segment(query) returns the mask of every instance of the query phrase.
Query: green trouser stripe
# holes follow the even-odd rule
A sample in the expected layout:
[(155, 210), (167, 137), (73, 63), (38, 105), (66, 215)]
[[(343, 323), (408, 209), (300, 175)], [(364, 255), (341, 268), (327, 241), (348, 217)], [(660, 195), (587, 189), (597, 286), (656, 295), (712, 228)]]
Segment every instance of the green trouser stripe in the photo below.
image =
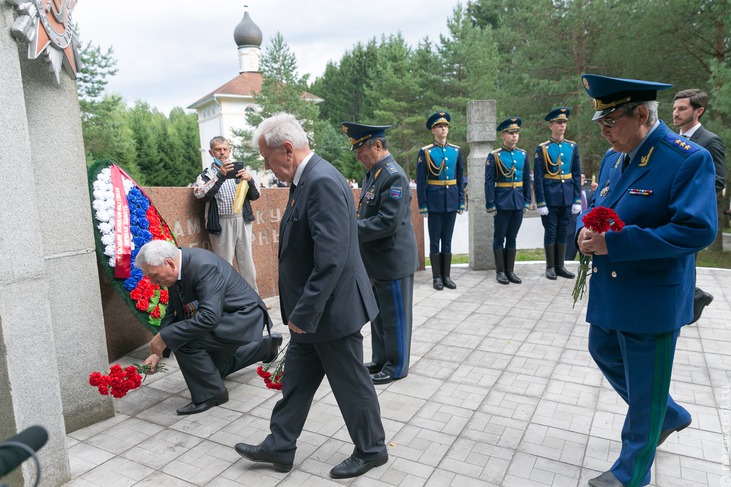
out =
[(640, 487), (645, 476), (645, 473), (654, 457), (666, 411), (672, 367), (672, 342), (673, 332), (657, 336), (655, 347), (655, 356), (652, 392), (651, 412), (649, 425), (650, 429), (648, 443), (638, 457), (632, 477), (627, 487)]

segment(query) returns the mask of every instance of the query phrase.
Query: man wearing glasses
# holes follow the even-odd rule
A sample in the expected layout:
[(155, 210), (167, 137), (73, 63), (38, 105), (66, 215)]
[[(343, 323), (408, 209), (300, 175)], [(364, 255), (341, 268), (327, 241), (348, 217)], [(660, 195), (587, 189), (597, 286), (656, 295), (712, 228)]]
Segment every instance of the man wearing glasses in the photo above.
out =
[(586, 91), (594, 100), (594, 120), (599, 124), (602, 135), (611, 145), (600, 166), (597, 194), (589, 210), (599, 206), (612, 208), (626, 225), (620, 232), (596, 233), (584, 227), (581, 218), (577, 219), (578, 245), (582, 253), (593, 257), (587, 316), (590, 325), (588, 349), (597, 365), (615, 390), (629, 406), (621, 434), (621, 452), (611, 468), (588, 482), (591, 487), (631, 487), (648, 485), (656, 448), (673, 433), (691, 425), (690, 413), (675, 402), (669, 394), (673, 357), (680, 328), (691, 322), (695, 275), (694, 254), (711, 243), (716, 235), (717, 221), (714, 186), (715, 171), (709, 151), (672, 132), (658, 117), (657, 91), (671, 88), (669, 84), (585, 74), (581, 77)]

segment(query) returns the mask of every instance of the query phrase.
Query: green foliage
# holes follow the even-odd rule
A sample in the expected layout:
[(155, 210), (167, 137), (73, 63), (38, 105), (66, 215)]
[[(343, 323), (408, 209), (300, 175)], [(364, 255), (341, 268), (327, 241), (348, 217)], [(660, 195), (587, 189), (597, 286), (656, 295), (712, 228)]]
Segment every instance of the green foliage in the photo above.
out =
[(102, 52), (101, 47), (92, 45), (90, 41), (80, 51), (82, 66), (77, 75), (77, 90), (81, 101), (86, 102), (98, 101), (101, 99), (108, 82), (107, 78), (114, 75), (118, 72), (116, 59), (113, 56), (113, 48), (109, 47), (106, 52)]
[(83, 68), (79, 74), (77, 83), (87, 164), (100, 160), (110, 160), (126, 168), (129, 173), (139, 184), (161, 186), (185, 186), (193, 182), (200, 170), (200, 160), (197, 115), (186, 113), (182, 108), (174, 108), (168, 118), (146, 103), (138, 101), (133, 108), (128, 108), (119, 95), (104, 95), (109, 77), (115, 75), (117, 70), (112, 48), (103, 51), (100, 47), (88, 43), (80, 52)]

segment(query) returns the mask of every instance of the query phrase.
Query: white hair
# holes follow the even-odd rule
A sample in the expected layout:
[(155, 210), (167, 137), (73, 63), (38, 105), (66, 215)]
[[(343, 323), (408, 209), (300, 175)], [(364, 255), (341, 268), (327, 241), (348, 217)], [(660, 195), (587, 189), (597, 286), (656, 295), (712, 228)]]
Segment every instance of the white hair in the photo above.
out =
[(290, 114), (281, 112), (275, 115), (262, 121), (255, 130), (252, 136), (252, 143), (255, 149), (259, 150), (259, 139), (263, 136), (267, 147), (274, 148), (281, 148), (284, 142), (288, 141), (297, 149), (308, 147), (309, 143), (306, 133), (300, 124), (294, 116)]
[(170, 242), (165, 240), (152, 240), (141, 247), (135, 259), (135, 267), (142, 268), (143, 266), (158, 267), (164, 265), (166, 259), (173, 259), (177, 258), (178, 252), (178, 248)]

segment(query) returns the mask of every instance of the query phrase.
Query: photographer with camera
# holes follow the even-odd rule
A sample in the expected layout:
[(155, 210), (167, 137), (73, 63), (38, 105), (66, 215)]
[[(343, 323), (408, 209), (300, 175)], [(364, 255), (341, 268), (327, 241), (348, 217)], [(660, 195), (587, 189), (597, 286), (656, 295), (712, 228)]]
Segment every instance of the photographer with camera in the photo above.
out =
[(230, 149), (227, 140), (220, 135), (211, 139), (209, 152), (213, 158), (211, 166), (200, 174), (193, 185), (194, 197), (206, 201), (205, 226), (209, 233), (212, 251), (233, 265), (235, 257), (239, 272), (251, 287), (258, 293), (255, 268), (252, 251), (252, 227), (254, 216), (250, 202), (259, 198), (260, 194), (253, 178), (243, 166), (243, 163), (233, 162), (229, 159)]

